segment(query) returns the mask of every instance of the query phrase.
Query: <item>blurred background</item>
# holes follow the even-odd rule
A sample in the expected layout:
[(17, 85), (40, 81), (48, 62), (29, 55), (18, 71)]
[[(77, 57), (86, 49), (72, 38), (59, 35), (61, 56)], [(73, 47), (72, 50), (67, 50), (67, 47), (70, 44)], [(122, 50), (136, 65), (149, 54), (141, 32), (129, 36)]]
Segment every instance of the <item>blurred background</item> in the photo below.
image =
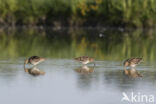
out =
[(154, 27), (156, 23), (156, 1), (154, 0), (134, 0), (136, 1), (130, 0), (23, 0), (25, 1), (17, 0), (0, 0), (0, 25), (3, 26), (21, 26), (26, 25), (30, 26), (35, 25), (39, 26), (40, 25), (53, 26), (57, 27), (62, 26), (71, 26), (75, 27), (80, 26), (107, 26), (116, 27), (120, 26), (125, 27), (139, 27), (137, 28), (146, 27)]
[(1, 52), (0, 57), (9, 57), (13, 58), (18, 57), (23, 57), (33, 55), (38, 55), (50, 57), (65, 58), (71, 58), (83, 55), (87, 55), (92, 56), (98, 59), (122, 60), (128, 57), (136, 57), (134, 56), (143, 57), (149, 61), (153, 61), (156, 57), (155, 53), (156, 51), (156, 42), (154, 41), (156, 38), (155, 26), (156, 22), (156, 1), (154, 0), (91, 0), (23, 0), (25, 1), (17, 0), (0, 0), (0, 50)]

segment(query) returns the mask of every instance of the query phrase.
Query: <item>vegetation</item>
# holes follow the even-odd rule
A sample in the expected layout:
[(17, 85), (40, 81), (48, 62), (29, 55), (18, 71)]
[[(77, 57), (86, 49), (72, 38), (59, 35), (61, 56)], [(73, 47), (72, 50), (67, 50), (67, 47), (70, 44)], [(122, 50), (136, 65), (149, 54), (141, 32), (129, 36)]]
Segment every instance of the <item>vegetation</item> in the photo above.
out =
[(143, 57), (145, 61), (146, 60), (153, 61), (153, 63), (156, 59), (156, 54), (155, 56), (156, 50), (156, 43), (155, 38), (156, 40), (156, 35), (154, 30), (150, 30), (146, 31), (138, 30), (129, 32), (111, 31), (105, 31), (99, 34), (99, 32), (95, 30), (88, 30), (67, 31), (69, 30), (60, 31), (42, 30), (42, 31), (34, 29), (26, 29), (22, 30), (20, 29), (18, 30), (13, 30), (1, 31), (0, 34), (0, 43), (1, 41), (0, 48), (0, 58), (10, 58), (25, 57), (33, 55), (37, 55), (52, 58), (71, 58), (79, 56), (86, 55), (94, 57), (98, 60), (122, 60), (126, 58), (133, 57)]
[(1, 26), (5, 26), (26, 25), (47, 25), (59, 27), (60, 26), (89, 26), (87, 25), (96, 26), (121, 26), (126, 27), (124, 26), (131, 27), (154, 27), (156, 23), (156, 0), (23, 0), (25, 1), (19, 0), (0, 0), (0, 22)]

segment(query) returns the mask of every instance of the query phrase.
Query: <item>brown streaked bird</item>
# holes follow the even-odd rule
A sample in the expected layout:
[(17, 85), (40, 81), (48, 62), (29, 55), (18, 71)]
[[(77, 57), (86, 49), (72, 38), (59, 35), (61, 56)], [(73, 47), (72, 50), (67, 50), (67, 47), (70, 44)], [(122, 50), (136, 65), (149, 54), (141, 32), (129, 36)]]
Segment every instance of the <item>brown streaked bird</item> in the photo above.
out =
[(31, 57), (25, 60), (24, 65), (25, 67), (25, 64), (29, 64), (36, 65), (45, 60), (46, 59), (38, 56), (31, 56)]
[(24, 68), (25, 72), (26, 72), (34, 76), (43, 75), (46, 73), (42, 71), (41, 71), (37, 68), (35, 67), (31, 67), (33, 68)]
[(124, 66), (125, 67), (129, 67), (127, 66), (134, 67), (142, 62), (143, 62), (143, 58), (130, 58), (126, 60), (125, 60), (123, 64)]
[(136, 68), (133, 68), (129, 69), (124, 69), (124, 74), (127, 75), (127, 76), (133, 78), (142, 77), (144, 76), (135, 69)]
[(93, 58), (86, 56), (83, 56), (75, 58), (75, 60), (85, 65), (89, 63), (94, 62), (94, 67), (95, 65), (94, 58)]

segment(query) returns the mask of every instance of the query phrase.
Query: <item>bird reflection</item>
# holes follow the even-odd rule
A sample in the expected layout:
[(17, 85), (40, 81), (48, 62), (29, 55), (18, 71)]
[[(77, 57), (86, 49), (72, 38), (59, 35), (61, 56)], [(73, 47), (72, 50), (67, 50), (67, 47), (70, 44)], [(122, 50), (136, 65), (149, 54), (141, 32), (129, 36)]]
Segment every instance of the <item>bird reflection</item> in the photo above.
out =
[(83, 74), (88, 74), (94, 72), (94, 67), (89, 67), (85, 65), (80, 67), (74, 70), (77, 72)]
[(130, 69), (124, 69), (124, 74), (127, 76), (133, 78), (142, 77), (144, 76), (135, 69), (136, 68), (132, 68)]
[(24, 68), (25, 72), (26, 72), (34, 76), (43, 75), (46, 73), (42, 71), (36, 67), (31, 67), (33, 68)]

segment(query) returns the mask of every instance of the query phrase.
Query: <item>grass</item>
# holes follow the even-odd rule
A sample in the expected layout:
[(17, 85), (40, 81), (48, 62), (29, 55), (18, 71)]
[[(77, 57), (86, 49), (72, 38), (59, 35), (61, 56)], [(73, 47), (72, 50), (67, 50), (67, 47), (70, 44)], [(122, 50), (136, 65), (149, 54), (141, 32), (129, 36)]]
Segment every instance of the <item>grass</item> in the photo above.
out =
[(134, 27), (154, 27), (156, 23), (156, 0), (102, 0), (23, 0), (25, 1), (17, 0), (0, 0), (0, 24), (3, 25), (15, 26), (16, 25), (48, 25), (57, 26), (57, 24), (69, 26), (84, 26), (89, 25), (96, 26), (94, 25), (109, 26), (113, 26)]

